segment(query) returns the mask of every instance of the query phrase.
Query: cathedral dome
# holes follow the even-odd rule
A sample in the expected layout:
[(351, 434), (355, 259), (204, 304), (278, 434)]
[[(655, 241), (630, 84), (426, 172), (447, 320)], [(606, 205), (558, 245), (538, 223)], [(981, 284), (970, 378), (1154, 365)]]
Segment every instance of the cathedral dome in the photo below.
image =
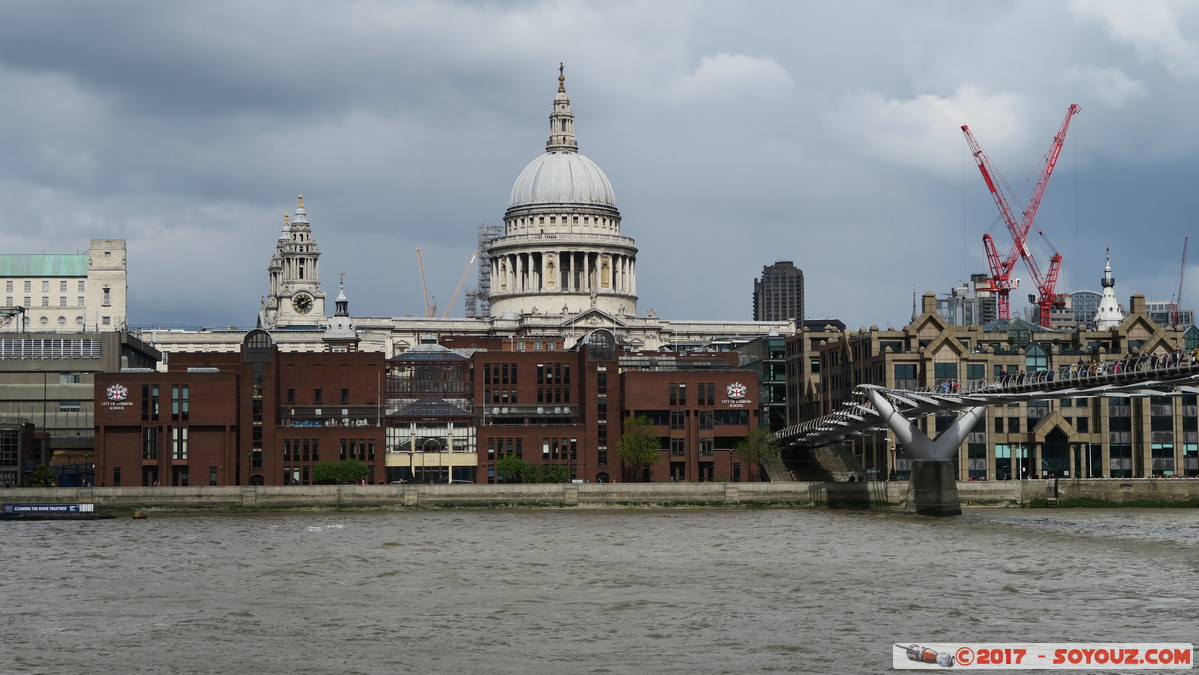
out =
[(613, 189), (606, 175), (593, 161), (578, 152), (566, 151), (551, 151), (543, 154), (528, 164), (517, 177), (510, 195), (509, 207), (539, 204), (589, 204), (615, 207), (616, 203)]
[(574, 131), (574, 116), (565, 87), (564, 67), (559, 65), (558, 90), (549, 117), (550, 134), (544, 152), (526, 165), (514, 182), (504, 220), (504, 235), (489, 239), (486, 245), (489, 266), (488, 311), (491, 317), (505, 319), (531, 315), (580, 316), (591, 309), (611, 317), (636, 316), (636, 248), (632, 239), (621, 235), (621, 218), (611, 183), (594, 161), (579, 153)]

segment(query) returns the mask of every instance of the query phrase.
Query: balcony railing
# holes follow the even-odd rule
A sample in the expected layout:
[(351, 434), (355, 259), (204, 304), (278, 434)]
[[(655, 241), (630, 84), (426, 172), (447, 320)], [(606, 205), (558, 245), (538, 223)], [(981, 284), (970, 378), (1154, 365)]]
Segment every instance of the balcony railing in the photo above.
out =
[(380, 425), (380, 412), (377, 406), (339, 406), (281, 406), (278, 415), (278, 426), (283, 427), (371, 427)]

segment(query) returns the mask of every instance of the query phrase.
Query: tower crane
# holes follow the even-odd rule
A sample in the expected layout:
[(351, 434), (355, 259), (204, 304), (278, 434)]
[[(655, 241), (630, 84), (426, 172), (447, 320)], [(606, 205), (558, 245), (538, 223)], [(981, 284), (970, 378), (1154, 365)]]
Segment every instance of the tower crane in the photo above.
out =
[(425, 305), (425, 317), (432, 317), (436, 315), (436, 304), (430, 304), (422, 256), (421, 250), (418, 246), (416, 252), (422, 285), (423, 294)]
[(1179, 326), (1181, 323), (1181, 307), (1183, 292), (1183, 286), (1187, 254), (1187, 249), (1189, 238), (1188, 234), (1184, 239), (1179, 277), (1178, 289), (1170, 306), (1170, 321), (1172, 326)]
[(448, 317), (452, 307), (457, 297), (463, 288), (465, 284), (468, 275), (480, 251), (476, 250), (472, 255), (446, 307), (442, 318)]
[(1012, 237), (1013, 245), (1007, 256), (1001, 259), (990, 234), (983, 234), (983, 243), (990, 271), (987, 285), (975, 289), (996, 292), (998, 319), (1010, 319), (1009, 293), (1019, 283), (1010, 276), (1018, 258), (1023, 260), (1037, 287), (1038, 295), (1033, 299), (1039, 308), (1039, 324), (1050, 327), (1052, 309), (1064, 304), (1055, 291), (1062, 260), (1061, 254), (1055, 250), (1051, 258), (1047, 274), (1043, 276), (1026, 241), (1061, 150), (1073, 115), (1080, 111), (1078, 104), (1071, 104), (1045, 158), (1043, 169), (1027, 205), (1024, 209), (1021, 222), (1017, 223), (1004, 191), (1016, 199), (1015, 193), (1003, 179), (966, 125), (961, 127), (976, 163)]

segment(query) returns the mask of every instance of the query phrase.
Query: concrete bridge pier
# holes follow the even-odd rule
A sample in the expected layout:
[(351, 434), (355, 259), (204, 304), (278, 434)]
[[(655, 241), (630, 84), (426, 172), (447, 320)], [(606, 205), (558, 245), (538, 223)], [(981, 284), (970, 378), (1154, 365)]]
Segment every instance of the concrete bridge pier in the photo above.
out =
[(905, 509), (906, 513), (930, 516), (957, 516), (962, 514), (953, 461), (931, 460), (913, 460)]

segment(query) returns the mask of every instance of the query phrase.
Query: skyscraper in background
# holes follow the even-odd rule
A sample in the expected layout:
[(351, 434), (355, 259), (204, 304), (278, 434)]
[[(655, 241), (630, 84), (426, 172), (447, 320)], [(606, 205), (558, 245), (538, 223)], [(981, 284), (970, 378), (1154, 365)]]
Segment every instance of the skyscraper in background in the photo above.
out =
[(753, 300), (755, 321), (785, 321), (789, 319), (804, 320), (804, 285), (803, 272), (790, 261), (778, 261), (772, 265), (764, 266), (761, 278), (754, 281), (754, 291)]

